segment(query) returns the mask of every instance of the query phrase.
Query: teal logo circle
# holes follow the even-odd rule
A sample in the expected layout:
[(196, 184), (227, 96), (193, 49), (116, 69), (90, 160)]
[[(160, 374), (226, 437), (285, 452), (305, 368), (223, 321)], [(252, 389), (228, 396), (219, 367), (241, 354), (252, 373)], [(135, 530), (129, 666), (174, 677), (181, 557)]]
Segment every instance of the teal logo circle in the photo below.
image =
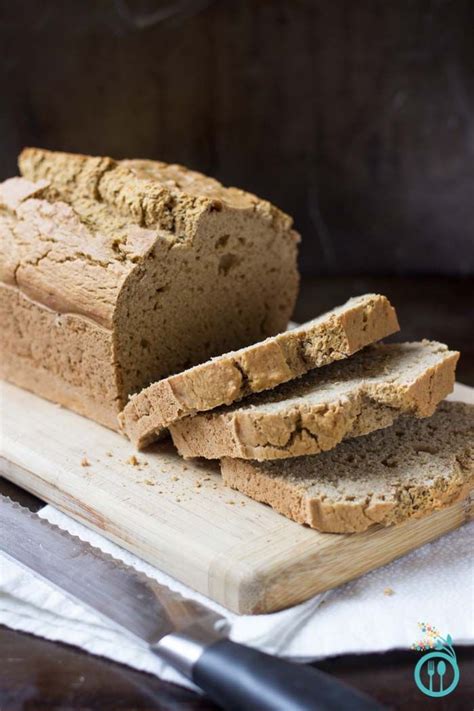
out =
[[(421, 692), (428, 696), (437, 698), (446, 696), (452, 692), (458, 685), (460, 674), (457, 662), (456, 657), (451, 654), (441, 651), (433, 651), (421, 657), (416, 664), (414, 671), (414, 677), (416, 685)], [(444, 678), (447, 672), (450, 679), (449, 666), (452, 670), (452, 678), (448, 686), (445, 687)], [(427, 681), (428, 685), (424, 682)]]

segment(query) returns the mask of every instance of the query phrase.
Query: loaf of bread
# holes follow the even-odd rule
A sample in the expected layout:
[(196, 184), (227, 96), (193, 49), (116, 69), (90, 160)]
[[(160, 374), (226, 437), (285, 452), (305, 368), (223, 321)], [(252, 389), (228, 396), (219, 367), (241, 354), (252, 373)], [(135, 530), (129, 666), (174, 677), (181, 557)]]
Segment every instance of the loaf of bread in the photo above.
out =
[(344, 442), (334, 449), (319, 455), (267, 462), (257, 462), (226, 458), (221, 461), (222, 474), (226, 484), (256, 500), (268, 504), (285, 516), (323, 532), (346, 533), (363, 531), (376, 524), (386, 526), (429, 513), (467, 497), (474, 484), (474, 405), (445, 401), (431, 418), (416, 420), (409, 416), (402, 417), (392, 427)]
[(298, 238), (290, 218), (265, 201), (179, 166), (140, 160), (117, 161), (27, 148), (19, 158), (21, 176), (0, 184), (0, 278), (2, 338), (1, 377), (113, 428), (118, 428), (117, 416), (126, 404), (130, 395), (158, 380), (218, 354), (256, 342), (285, 329), (296, 299), (298, 280), (296, 264)]
[(230, 404), (250, 394), (269, 389), (302, 375), (312, 369), (349, 356), (368, 344), (383, 338), (398, 330), (398, 323), (395, 311), (386, 297), (375, 294), (367, 294), (350, 300), (345, 304), (298, 327), (245, 348), (221, 356), (153, 384), (131, 398), (120, 418), (124, 430), (138, 448), (142, 448), (158, 437), (164, 428), (189, 415), (213, 409), (221, 405)]
[(170, 428), (173, 440), (180, 454), (186, 457), (220, 458), (225, 456), (259, 460), (292, 457), (321, 452), (335, 447), (342, 439), (366, 434), (377, 429), (389, 426), (402, 414), (408, 412), (419, 417), (431, 416), (436, 407), (453, 389), (455, 370), (459, 354), (436, 342), (423, 341), (412, 343), (374, 345), (349, 358), (313, 371), (298, 379), (267, 392), (252, 396), (240, 404), (187, 418), (174, 423)]

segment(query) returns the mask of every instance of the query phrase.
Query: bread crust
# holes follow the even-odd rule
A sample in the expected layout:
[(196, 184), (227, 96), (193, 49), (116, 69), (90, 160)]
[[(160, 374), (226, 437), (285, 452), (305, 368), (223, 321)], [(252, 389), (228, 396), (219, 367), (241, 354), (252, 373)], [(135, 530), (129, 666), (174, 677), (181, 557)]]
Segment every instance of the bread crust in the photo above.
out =
[[(22, 176), (0, 183), (0, 295), (3, 320), (2, 359), (3, 376), (48, 398), (49, 382), (54, 382), (49, 398), (118, 429), (117, 416), (131, 395), (156, 380), (230, 349), (243, 346), (284, 329), (294, 305), (298, 286), (296, 260), (298, 239), (289, 217), (264, 200), (180, 167), (152, 161), (121, 161), (26, 148), (18, 159)], [(81, 360), (94, 370), (90, 373), (79, 365)], [(61, 341), (62, 356), (55, 345), (56, 337)], [(83, 342), (75, 336), (83, 331)]]
[(444, 344), (424, 340), (418, 343), (374, 345), (348, 359), (311, 373), (270, 393), (254, 396), (240, 405), (194, 416), (175, 423), (170, 427), (173, 440), (180, 454), (186, 458), (199, 456), (211, 459), (226, 457), (261, 460), (293, 457), (322, 452), (333, 448), (344, 439), (359, 436), (391, 425), (401, 414), (409, 412), (419, 417), (426, 417), (432, 415), (438, 403), (452, 391), (459, 353), (448, 350)]
[(228, 458), (221, 459), (221, 470), (225, 484), (256, 500), (269, 505), (290, 519), (326, 533), (347, 533), (362, 532), (375, 525), (387, 526), (422, 516), (467, 498), (474, 484), (474, 405), (445, 401), (431, 418), (419, 420), (406, 416), (393, 427), (345, 442), (331, 452), (297, 459), (269, 462), (259, 462)]
[(159, 436), (162, 430), (184, 417), (233, 403), (250, 394), (267, 390), (298, 377), (312, 369), (349, 356), (363, 347), (398, 330), (398, 323), (395, 311), (386, 297), (376, 294), (368, 294), (351, 299), (345, 304), (314, 320), (249, 347), (219, 357), (156, 383), (131, 398), (120, 417), (123, 429), (138, 448), (143, 448)]

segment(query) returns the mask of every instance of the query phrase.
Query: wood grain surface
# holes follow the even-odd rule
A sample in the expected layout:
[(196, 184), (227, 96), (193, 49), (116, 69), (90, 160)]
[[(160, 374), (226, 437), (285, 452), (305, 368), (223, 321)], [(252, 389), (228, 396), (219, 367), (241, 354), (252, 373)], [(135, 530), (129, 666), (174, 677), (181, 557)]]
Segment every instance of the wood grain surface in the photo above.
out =
[[(0, 464), (6, 478), (43, 499), (189, 586), (238, 613), (265, 613), (291, 606), (377, 567), (463, 524), (471, 516), (470, 500), (461, 501), (441, 511), (391, 527), (373, 526), (366, 532), (355, 534), (323, 534), (293, 522), (267, 507), (225, 487), (216, 463), (181, 459), (170, 442), (159, 443), (136, 456), (133, 445), (121, 435), (10, 384), (0, 382), (0, 399), (4, 405), (1, 423), (2, 437)], [(455, 396), (474, 402), (474, 390), (466, 387)]]

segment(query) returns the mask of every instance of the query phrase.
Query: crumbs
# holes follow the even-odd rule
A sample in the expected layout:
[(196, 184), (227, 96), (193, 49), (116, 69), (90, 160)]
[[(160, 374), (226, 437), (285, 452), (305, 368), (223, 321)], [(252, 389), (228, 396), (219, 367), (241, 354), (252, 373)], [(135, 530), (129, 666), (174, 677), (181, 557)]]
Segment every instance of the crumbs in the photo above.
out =
[(207, 475), (192, 475), (190, 471), (184, 475), (180, 470), (175, 473), (166, 469), (166, 466), (157, 468), (153, 465), (153, 461), (150, 461), (150, 476), (146, 477), (142, 469), (143, 462), (135, 454), (128, 459), (128, 464), (136, 469), (137, 473), (141, 471), (143, 476), (138, 475), (135, 480), (136, 484), (143, 487), (152, 487), (153, 496), (163, 496), (167, 499), (181, 505), (193, 502), (197, 496), (216, 491), (215, 495), (222, 505), (233, 506), (245, 506), (245, 501), (229, 497), (229, 491), (220, 491), (220, 485), (215, 477)]
[(81, 461), (81, 467), (90, 467), (91, 465), (88, 459), (84, 456)]
[(390, 587), (386, 587), (383, 592), (385, 596), (393, 596), (395, 593), (395, 591)]
[(124, 462), (127, 464), (131, 466), (140, 468), (149, 466), (149, 465), (148, 461), (144, 460), (140, 460), (135, 454), (133, 454)]

